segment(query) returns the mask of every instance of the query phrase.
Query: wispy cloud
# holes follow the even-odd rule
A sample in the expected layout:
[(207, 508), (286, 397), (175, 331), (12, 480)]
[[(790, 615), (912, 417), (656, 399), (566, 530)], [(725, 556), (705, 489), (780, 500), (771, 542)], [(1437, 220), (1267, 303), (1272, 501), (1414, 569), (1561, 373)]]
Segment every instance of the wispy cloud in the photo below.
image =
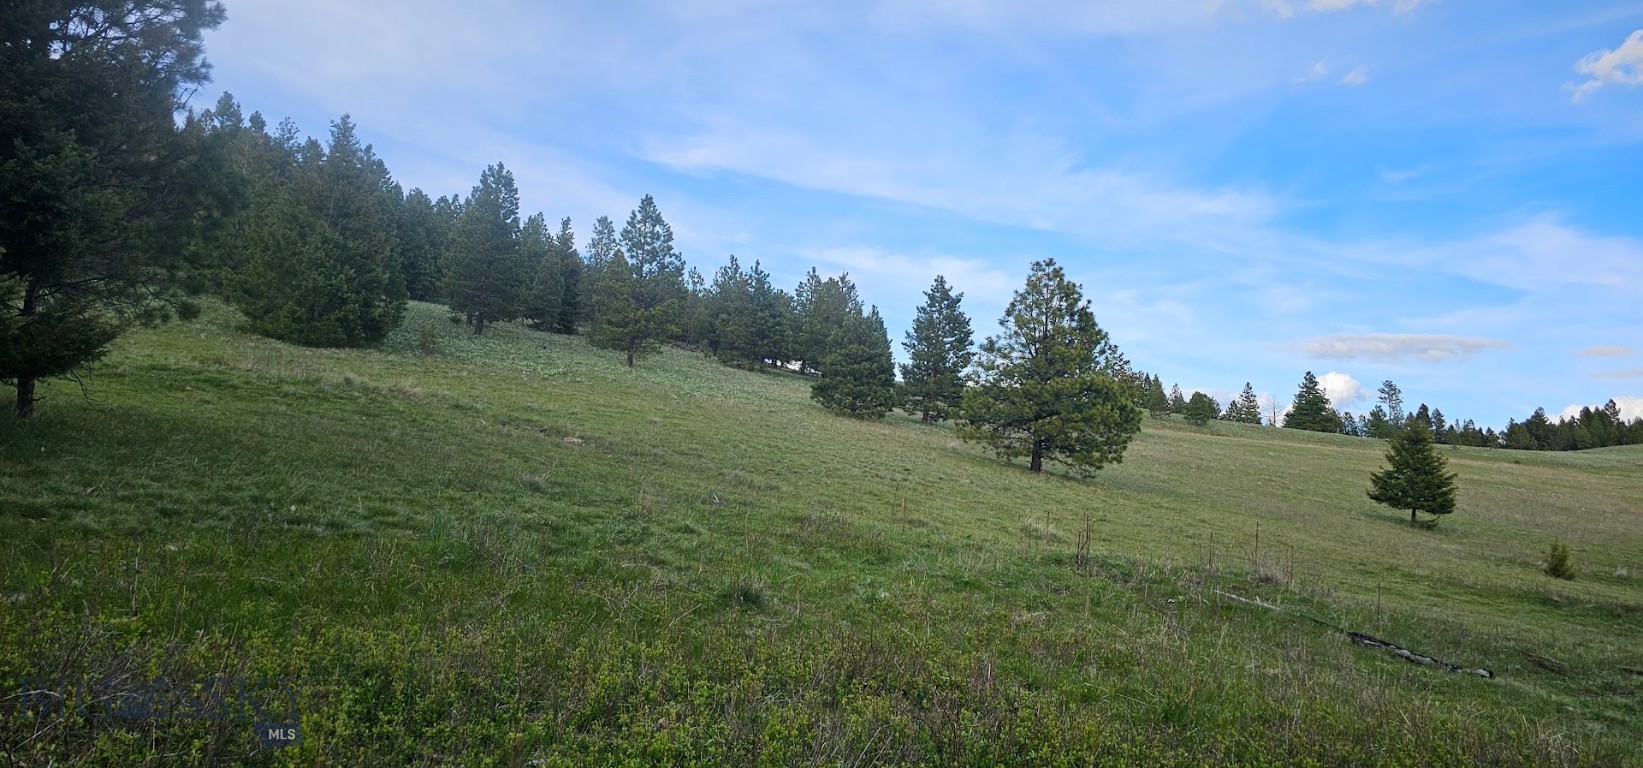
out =
[(1438, 362), (1467, 359), (1489, 349), (1508, 349), (1513, 346), (1506, 341), (1461, 336), (1381, 333), (1357, 335), (1346, 334), (1316, 337), (1302, 343), (1299, 350), (1304, 356), (1319, 359), (1362, 360), (1385, 362)]
[(1578, 102), (1591, 93), (1607, 85), (1635, 86), (1643, 83), (1643, 28), (1631, 33), (1618, 48), (1595, 51), (1581, 58), (1574, 66), (1575, 72), (1588, 77), (1584, 82), (1569, 86), (1572, 91), (1572, 99)]
[(1369, 81), (1369, 75), (1366, 67), (1362, 66), (1358, 66), (1346, 74), (1339, 80), (1339, 84), (1347, 86), (1361, 86)]
[(1575, 355), (1580, 357), (1597, 358), (1624, 357), (1634, 354), (1634, 350), (1628, 347), (1613, 345), (1595, 345), (1576, 352)]
[(1329, 70), (1325, 61), (1320, 60), (1314, 64), (1310, 70), (1305, 75), (1294, 78), (1292, 82), (1296, 84), (1306, 84), (1319, 82), (1327, 76)]
[(1632, 378), (1643, 378), (1643, 368), (1601, 372), (1592, 374), (1599, 378), (1619, 379)]

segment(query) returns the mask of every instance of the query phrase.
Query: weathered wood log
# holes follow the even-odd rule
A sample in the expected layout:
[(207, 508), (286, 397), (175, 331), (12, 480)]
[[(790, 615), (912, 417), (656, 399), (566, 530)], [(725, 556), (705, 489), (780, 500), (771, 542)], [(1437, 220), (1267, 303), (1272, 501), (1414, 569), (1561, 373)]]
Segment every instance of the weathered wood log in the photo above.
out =
[[(1408, 661), (1449, 671), (1472, 674), (1482, 678), (1491, 679), (1495, 676), (1487, 669), (1462, 667), (1428, 656), (1422, 655), (1367, 634), (1342, 628), (1301, 612), (1293, 613), (1346, 634), (1354, 643), (1387, 651)], [(1236, 601), (1285, 614), (1284, 608), (1256, 599), (1246, 598), (1217, 589), (1215, 593)]]

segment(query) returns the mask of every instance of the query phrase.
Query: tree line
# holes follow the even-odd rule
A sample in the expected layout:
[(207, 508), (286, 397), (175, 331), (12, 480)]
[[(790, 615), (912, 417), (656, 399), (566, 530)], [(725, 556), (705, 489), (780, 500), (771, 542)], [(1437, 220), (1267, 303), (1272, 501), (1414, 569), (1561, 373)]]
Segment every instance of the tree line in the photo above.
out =
[(1025, 457), (1034, 472), (1055, 461), (1085, 472), (1119, 460), (1139, 424), (1145, 382), (1098, 325), (1081, 291), (1052, 260), (1037, 263), (1000, 322), (1000, 332), (976, 347), (960, 295), (937, 276), (903, 344), (909, 360), (897, 370), (879, 308), (865, 305), (847, 273), (825, 278), (812, 268), (791, 294), (775, 286), (758, 261), (746, 268), (734, 255), (707, 281), (673, 246), (673, 232), (648, 194), (621, 227), (601, 216), (582, 251), (569, 218), (552, 227), (544, 213), (522, 216), (516, 180), (502, 162), (486, 167), (468, 194), (438, 197), (401, 187), (347, 114), (332, 122), (326, 142), (303, 136), (289, 118), (274, 126), (227, 95), (196, 115), (186, 97), (208, 80), (201, 39), (225, 18), (221, 4), (207, 0), (145, 0), (117, 7), (66, 2), (27, 4), (9, 12), (0, 47), (8, 75), (0, 84), (0, 333), (0, 378), (15, 385), (18, 416), (34, 413), (38, 379), (66, 375), (106, 354), (115, 338), (133, 326), (198, 314), (197, 296), (215, 294), (243, 312), (251, 331), (288, 342), (319, 347), (366, 347), (379, 343), (404, 320), (408, 300), (442, 302), (478, 336), (495, 323), (522, 320), (541, 332), (584, 333), (592, 344), (621, 352), (628, 367), (668, 343), (702, 351), (734, 366), (786, 370), (813, 377), (812, 397), (829, 410), (866, 419), (903, 407), (926, 423), (956, 419), (961, 436), (987, 442), (1002, 458)]
[[(440, 196), (401, 187), (347, 114), (332, 122), (326, 142), (304, 137), (289, 119), (272, 126), (258, 113), (247, 115), (229, 93), (196, 115), (186, 97), (207, 80), (201, 37), (225, 18), (220, 4), (206, 0), (136, 2), (120, 13), (95, 4), (35, 3), (11, 11), (1, 47), (8, 74), (0, 88), (0, 264), (0, 378), (15, 385), (17, 414), (33, 413), (37, 379), (68, 374), (103, 355), (122, 332), (135, 325), (197, 314), (196, 296), (216, 294), (243, 312), (252, 331), (297, 344), (330, 347), (374, 346), (403, 321), (407, 300), (443, 303), (477, 335), (494, 323), (520, 320), (543, 332), (582, 333), (597, 347), (619, 351), (629, 367), (668, 343), (704, 352), (730, 365), (808, 374), (815, 401), (836, 412), (873, 419), (901, 407), (927, 423), (955, 419), (962, 434), (1039, 469), (1046, 459), (1088, 468), (1118, 459), (1143, 410), (1206, 424), (1211, 418), (1260, 424), (1263, 409), (1251, 386), (1224, 408), (1207, 394), (1164, 390), (1161, 378), (1135, 369), (1096, 323), (1080, 290), (1053, 261), (1038, 262), (1000, 320), (1000, 332), (976, 345), (958, 293), (937, 275), (902, 345), (908, 362), (896, 366), (880, 310), (864, 304), (848, 274), (824, 277), (813, 268), (791, 293), (776, 286), (757, 260), (749, 267), (733, 256), (709, 278), (687, 266), (653, 197), (643, 196), (622, 227), (601, 216), (581, 249), (570, 219), (522, 214), (514, 174), (500, 162), (485, 168), (469, 193)], [(1643, 424), (1622, 422), (1613, 403), (1553, 426), (1542, 412), (1497, 434), (1419, 410), (1441, 442), (1561, 449), (1640, 441)], [(1359, 418), (1333, 410), (1309, 373), (1285, 426), (1379, 436), (1401, 421), (1393, 411)]]

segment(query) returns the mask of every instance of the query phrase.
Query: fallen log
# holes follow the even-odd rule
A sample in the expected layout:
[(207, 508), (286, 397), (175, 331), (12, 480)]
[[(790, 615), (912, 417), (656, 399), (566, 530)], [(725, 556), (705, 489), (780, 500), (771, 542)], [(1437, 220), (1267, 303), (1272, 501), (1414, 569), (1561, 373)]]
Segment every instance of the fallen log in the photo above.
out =
[(1247, 598), (1217, 589), (1215, 593), (1236, 601), (1281, 613), (1292, 613), (1345, 634), (1356, 644), (1383, 650), (1398, 656), (1410, 662), (1454, 672), (1466, 673), (1491, 680), (1494, 676), (1491, 671), (1479, 668), (1467, 668), (1414, 652), (1370, 635), (1340, 627), (1303, 612), (1295, 611), (1285, 611), (1282, 607), (1256, 599)]

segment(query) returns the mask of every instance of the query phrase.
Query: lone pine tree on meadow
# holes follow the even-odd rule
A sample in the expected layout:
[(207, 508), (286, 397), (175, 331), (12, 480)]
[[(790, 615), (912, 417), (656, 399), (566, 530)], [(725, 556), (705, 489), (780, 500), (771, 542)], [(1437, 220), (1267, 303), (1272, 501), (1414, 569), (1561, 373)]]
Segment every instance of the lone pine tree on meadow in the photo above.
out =
[(1304, 376), (1296, 397), (1288, 414), (1284, 418), (1282, 427), (1303, 430), (1334, 433), (1340, 430), (1340, 418), (1315, 376), (1309, 370)]
[(939, 422), (946, 419), (960, 405), (965, 387), (964, 374), (974, 360), (972, 328), (969, 320), (960, 307), (964, 294), (952, 292), (943, 276), (938, 275), (925, 293), (926, 301), (917, 310), (912, 329), (907, 332), (903, 344), (910, 362), (899, 366), (909, 409), (921, 414), (921, 423)]
[(1094, 472), (1106, 464), (1120, 462), (1129, 441), (1140, 429), (1142, 415), (1127, 389), (1109, 373), (1118, 351), (1098, 325), (1080, 289), (1052, 259), (1035, 263), (1023, 289), (1016, 292), (1000, 321), (1001, 332), (982, 343), (977, 362), (980, 383), (964, 393), (959, 435), (966, 439), (986, 442), (1003, 459), (1028, 456), (1031, 471), (1041, 473), (1045, 459), (1061, 462), (1079, 474)]
[(1433, 443), (1431, 432), (1423, 422), (1411, 419), (1392, 437), (1386, 457), (1389, 468), (1371, 474), (1371, 486), (1367, 495), (1374, 501), (1398, 509), (1410, 510), (1410, 526), (1418, 525), (1416, 515), (1421, 512), (1433, 515), (1444, 515), (1454, 512), (1456, 496), (1456, 475), (1447, 472), (1447, 459), (1440, 454)]

